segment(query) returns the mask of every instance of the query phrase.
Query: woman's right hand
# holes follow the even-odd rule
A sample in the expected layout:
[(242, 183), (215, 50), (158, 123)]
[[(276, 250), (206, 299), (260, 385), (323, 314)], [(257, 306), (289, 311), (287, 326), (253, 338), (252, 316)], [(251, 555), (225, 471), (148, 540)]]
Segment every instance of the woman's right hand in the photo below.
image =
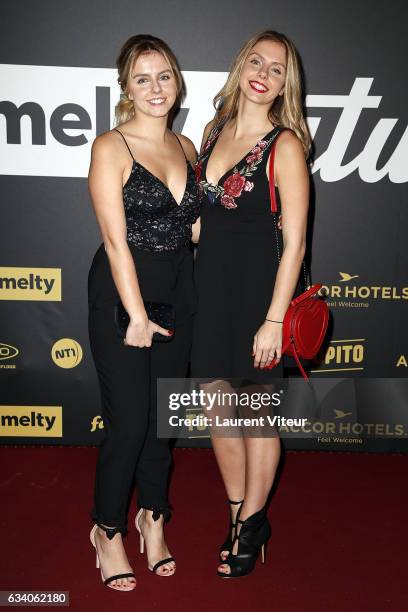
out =
[(165, 336), (169, 336), (173, 335), (173, 331), (161, 327), (146, 317), (144, 320), (135, 321), (131, 320), (127, 328), (124, 344), (130, 346), (141, 348), (152, 346), (152, 337), (155, 332), (157, 332)]

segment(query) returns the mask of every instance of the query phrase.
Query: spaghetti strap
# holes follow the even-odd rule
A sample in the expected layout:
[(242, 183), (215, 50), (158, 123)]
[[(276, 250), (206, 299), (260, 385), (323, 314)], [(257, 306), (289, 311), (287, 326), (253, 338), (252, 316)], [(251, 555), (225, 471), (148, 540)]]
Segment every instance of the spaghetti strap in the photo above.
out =
[(116, 128), (112, 128), (116, 131), (121, 135), (124, 141), (131, 156), (134, 162), (135, 161), (136, 161), (126, 140), (124, 136), (121, 131)]
[(189, 161), (187, 157), (183, 147), (180, 140), (177, 135), (173, 132), (177, 139), (183, 152), (185, 158), (188, 163)]

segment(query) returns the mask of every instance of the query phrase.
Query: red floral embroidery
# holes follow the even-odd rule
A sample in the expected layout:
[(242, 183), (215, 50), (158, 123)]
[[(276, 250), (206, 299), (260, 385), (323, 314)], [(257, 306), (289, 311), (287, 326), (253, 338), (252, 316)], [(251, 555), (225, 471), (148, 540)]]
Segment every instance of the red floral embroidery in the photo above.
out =
[(195, 175), (195, 179), (197, 183), (199, 183), (201, 179), (202, 167), (202, 160), (201, 160), (197, 162), (194, 169)]
[(226, 209), (230, 209), (238, 207), (237, 206), (235, 202), (234, 198), (229, 195), (223, 195), (221, 198), (221, 203)]
[(259, 140), (244, 160), (246, 163), (239, 169), (235, 166), (225, 180), (222, 185), (218, 184), (214, 185), (210, 183), (205, 178), (202, 178), (202, 163), (208, 156), (206, 152), (220, 132), (222, 125), (218, 125), (210, 134), (201, 154), (195, 170), (196, 174), (196, 179), (203, 193), (207, 195), (211, 203), (215, 203), (217, 199), (224, 208), (229, 209), (236, 209), (237, 205), (234, 198), (240, 197), (243, 192), (248, 192), (252, 191), (254, 187), (254, 183), (246, 178), (252, 176), (257, 169), (262, 160), (264, 152), (274, 139), (274, 135), (267, 140)]
[(225, 194), (231, 196), (236, 197), (240, 196), (244, 187), (246, 180), (239, 172), (235, 172), (227, 178), (223, 184)]
[(253, 162), (261, 160), (263, 154), (263, 150), (258, 146), (256, 146), (250, 151), (251, 155), (247, 156), (246, 160), (248, 164), (252, 164)]

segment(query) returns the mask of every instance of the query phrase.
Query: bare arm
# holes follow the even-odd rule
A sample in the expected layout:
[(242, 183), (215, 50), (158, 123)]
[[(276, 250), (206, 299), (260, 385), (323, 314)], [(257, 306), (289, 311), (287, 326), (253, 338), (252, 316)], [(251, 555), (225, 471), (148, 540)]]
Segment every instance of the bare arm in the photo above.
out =
[[(275, 176), (279, 191), (282, 208), (283, 251), (275, 282), (271, 303), (265, 317), (274, 321), (282, 321), (290, 304), (295, 289), (306, 248), (306, 232), (309, 197), (309, 177), (302, 147), (297, 137), (292, 132), (284, 131), (276, 143), (275, 164)], [(269, 365), (274, 356), (277, 362), (281, 360), (282, 342), (282, 324), (265, 321), (259, 329), (254, 339), (254, 367)]]
[(282, 320), (293, 296), (306, 248), (306, 233), (309, 198), (309, 178), (303, 150), (299, 140), (293, 133), (286, 131), (279, 137), (276, 145), (275, 162), (275, 175), (280, 197), (282, 209), (282, 221), (283, 251), (270, 307), (266, 316), (268, 318)]

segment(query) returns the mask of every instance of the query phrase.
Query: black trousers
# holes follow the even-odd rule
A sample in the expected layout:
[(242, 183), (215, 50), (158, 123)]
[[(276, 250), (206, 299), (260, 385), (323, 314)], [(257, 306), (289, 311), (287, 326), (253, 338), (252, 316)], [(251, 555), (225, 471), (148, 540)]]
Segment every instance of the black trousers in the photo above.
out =
[(153, 510), (153, 518), (157, 519), (162, 514), (166, 519), (170, 513), (167, 493), (171, 456), (168, 440), (157, 438), (156, 384), (158, 378), (186, 377), (190, 353), (192, 330), (192, 317), (195, 307), (195, 298), (192, 279), (192, 254), (187, 248), (175, 253), (150, 253), (131, 249), (135, 262), (143, 299), (174, 303), (176, 311), (175, 335), (168, 343), (153, 342), (150, 348), (126, 347), (116, 333), (113, 311), (119, 297), (111, 275), (108, 259), (102, 244), (94, 257), (88, 278), (89, 312), (89, 337), (100, 387), (105, 437), (100, 446), (96, 470), (94, 506), (92, 512), (93, 520), (125, 533), (128, 507), (135, 483), (138, 490), (138, 506)]

